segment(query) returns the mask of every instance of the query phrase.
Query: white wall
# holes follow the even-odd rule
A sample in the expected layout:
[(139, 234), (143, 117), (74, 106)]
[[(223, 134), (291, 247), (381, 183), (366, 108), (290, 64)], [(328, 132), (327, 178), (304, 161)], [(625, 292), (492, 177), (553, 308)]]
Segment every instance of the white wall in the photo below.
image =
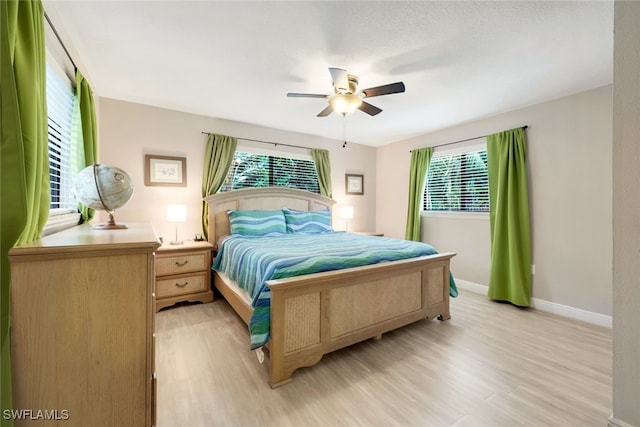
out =
[(640, 116), (640, 29), (640, 2), (615, 1), (614, 34), (614, 48), (613, 197), (613, 299), (614, 303), (613, 324), (613, 414), (609, 425), (623, 427), (640, 426), (640, 334), (638, 330), (640, 315), (640, 250), (639, 238), (640, 226)]
[[(532, 284), (532, 296), (538, 299), (610, 316), (612, 311), (611, 283), (612, 265), (612, 210), (611, 206), (612, 190), (611, 168), (612, 150), (612, 86), (607, 86), (429, 134), (380, 147), (377, 154), (378, 169), (377, 230), (393, 237), (404, 237), (408, 195), (408, 174), (411, 149), (465, 139), (527, 125), (528, 162), (533, 261), (537, 268)], [(452, 261), (452, 272), (460, 279), (488, 285), (490, 253), (490, 230), (487, 216), (459, 218), (422, 216), (423, 240), (441, 250), (459, 253)]]
[[(151, 221), (159, 236), (174, 239), (176, 226), (165, 221), (166, 205), (170, 203), (182, 203), (187, 205), (187, 223), (178, 227), (179, 239), (192, 239), (196, 233), (201, 233), (201, 190), (203, 158), (207, 137), (200, 132), (207, 132), (329, 150), (332, 170), (333, 198), (340, 203), (354, 206), (354, 216), (349, 225), (350, 230), (373, 230), (375, 225), (375, 205), (376, 189), (375, 148), (352, 143), (342, 149), (342, 142), (268, 128), (105, 98), (99, 98), (99, 162), (105, 164), (122, 168), (131, 176), (135, 187), (133, 198), (115, 214), (117, 222), (124, 223), (128, 221)], [(187, 158), (187, 187), (145, 187), (144, 182), (144, 154), (153, 154), (183, 157)], [(365, 181), (365, 194), (361, 196), (345, 196), (344, 173), (363, 173)], [(345, 221), (334, 215), (334, 228), (345, 229)], [(104, 220), (104, 214), (99, 214), (95, 221)]]

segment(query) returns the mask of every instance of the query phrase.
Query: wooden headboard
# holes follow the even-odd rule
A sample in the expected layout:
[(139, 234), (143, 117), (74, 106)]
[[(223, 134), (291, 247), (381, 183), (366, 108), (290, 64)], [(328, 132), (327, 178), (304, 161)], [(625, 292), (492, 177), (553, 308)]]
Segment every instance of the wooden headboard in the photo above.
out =
[(205, 197), (204, 201), (208, 204), (208, 241), (215, 246), (221, 236), (230, 235), (230, 227), (227, 212), (231, 210), (243, 210), (247, 209), (264, 210), (277, 210), (286, 207), (294, 210), (309, 211), (331, 209), (336, 201), (325, 196), (303, 190), (280, 187), (263, 187), (261, 188), (249, 188), (219, 193)]

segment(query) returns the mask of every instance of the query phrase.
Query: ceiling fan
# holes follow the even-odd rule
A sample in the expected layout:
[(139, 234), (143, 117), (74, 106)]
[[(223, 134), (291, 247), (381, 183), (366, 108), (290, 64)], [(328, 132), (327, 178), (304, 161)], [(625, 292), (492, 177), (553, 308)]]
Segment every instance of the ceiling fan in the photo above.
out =
[(317, 117), (326, 117), (334, 111), (345, 116), (353, 112), (357, 108), (373, 117), (378, 114), (383, 110), (365, 101), (362, 99), (378, 96), (405, 92), (404, 82), (400, 82), (364, 89), (357, 93), (357, 88), (359, 81), (358, 77), (352, 74), (348, 74), (346, 70), (338, 68), (328, 68), (333, 81), (334, 94), (330, 95), (301, 93), (287, 93), (288, 97), (324, 98), (328, 99), (329, 105), (318, 114)]

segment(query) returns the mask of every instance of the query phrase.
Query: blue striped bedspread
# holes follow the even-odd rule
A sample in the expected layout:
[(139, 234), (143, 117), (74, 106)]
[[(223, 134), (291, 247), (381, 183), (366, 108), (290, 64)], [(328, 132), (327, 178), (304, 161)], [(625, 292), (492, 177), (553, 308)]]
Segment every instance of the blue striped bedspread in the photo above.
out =
[[(229, 236), (221, 244), (212, 268), (223, 273), (233, 280), (250, 295), (254, 311), (249, 323), (249, 329), (251, 337), (251, 350), (263, 346), (269, 340), (270, 298), (270, 290), (266, 284), (268, 280), (284, 278), (417, 257), (439, 253), (433, 247), (425, 243), (382, 237), (361, 235), (342, 232), (331, 232), (316, 234), (286, 234), (278, 236)], [(458, 293), (452, 274), (450, 280), (450, 296), (456, 297)]]

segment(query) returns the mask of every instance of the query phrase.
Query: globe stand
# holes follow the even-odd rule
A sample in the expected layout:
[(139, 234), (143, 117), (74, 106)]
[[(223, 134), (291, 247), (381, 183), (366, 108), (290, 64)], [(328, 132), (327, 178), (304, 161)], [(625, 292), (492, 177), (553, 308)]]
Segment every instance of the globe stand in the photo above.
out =
[[(93, 229), (98, 230), (108, 230), (123, 229), (127, 229), (127, 225), (122, 225), (116, 224), (115, 220), (111, 211), (107, 206), (103, 197), (100, 187), (98, 177), (98, 164), (94, 164), (93, 167), (94, 182), (95, 182), (97, 193), (103, 208), (109, 215), (109, 218), (107, 224), (100, 224), (93, 227)], [(116, 174), (115, 178), (118, 179), (118, 175), (122, 178), (122, 174)]]
[(127, 229), (128, 227), (126, 225), (122, 224), (116, 224), (115, 220), (112, 214), (112, 213), (109, 212), (109, 218), (107, 223), (105, 224), (99, 224), (94, 226), (93, 229), (98, 230), (106, 230), (123, 229)]

